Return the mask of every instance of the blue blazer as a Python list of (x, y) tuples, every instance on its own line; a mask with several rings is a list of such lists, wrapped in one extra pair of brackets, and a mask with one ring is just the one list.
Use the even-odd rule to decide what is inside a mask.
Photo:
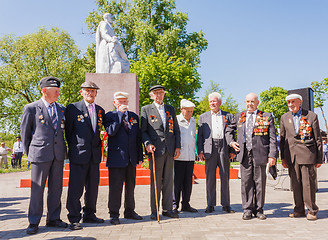
[(103, 120), (105, 115), (104, 109), (97, 105), (96, 106), (97, 122), (96, 131), (94, 132), (92, 128), (91, 120), (84, 100), (74, 103), (68, 105), (66, 109), (66, 123), (65, 134), (68, 145), (68, 156), (71, 163), (78, 164), (86, 164), (92, 161), (95, 163), (100, 163), (101, 161), (102, 151), (101, 153), (102, 142), (100, 138), (100, 133), (102, 129), (103, 124)]
[[(139, 125), (139, 120), (138, 115), (132, 112), (128, 111), (128, 116), (119, 111), (115, 110), (106, 114), (105, 119), (105, 127), (108, 134), (108, 144), (107, 167), (127, 167), (129, 162), (135, 167), (139, 161), (143, 161), (143, 154), (141, 136), (141, 131)], [(123, 120), (123, 116), (128, 123), (128, 130), (125, 129), (125, 126)]]

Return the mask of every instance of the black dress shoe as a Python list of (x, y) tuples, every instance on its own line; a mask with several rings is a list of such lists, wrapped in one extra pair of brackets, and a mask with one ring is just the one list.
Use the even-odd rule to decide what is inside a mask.
[(234, 213), (236, 212), (232, 209), (231, 208), (230, 206), (224, 206), (223, 205), (222, 210), (228, 213)]
[(124, 217), (124, 218), (129, 219), (138, 220), (142, 220), (143, 218), (135, 212), (131, 212), (133, 213), (126, 214)]
[(115, 217), (111, 217), (110, 222), (112, 225), (116, 225), (120, 224), (119, 218)]
[(163, 210), (162, 215), (165, 216), (172, 218), (179, 218), (179, 215), (171, 210), (167, 210), (169, 211), (164, 211)]
[(177, 208), (175, 208), (171, 211), (175, 214), (179, 214), (179, 212)]
[(258, 212), (257, 211), (256, 217), (261, 220), (265, 220), (267, 218), (265, 214)]
[(37, 224), (29, 224), (28, 228), (26, 230), (27, 234), (31, 234), (29, 235), (33, 234), (36, 234), (37, 233), (39, 229)]
[(205, 213), (210, 213), (214, 212), (214, 207), (213, 206), (209, 206), (205, 209)]
[(84, 228), (79, 224), (81, 223), (78, 222), (74, 222), (76, 223), (70, 223), (69, 228), (72, 230), (80, 230)]
[(48, 221), (46, 224), (47, 227), (52, 227), (63, 228), (67, 228), (68, 226), (68, 224), (64, 222), (60, 219), (56, 219), (58, 220)]
[(244, 212), (242, 218), (244, 220), (248, 220), (252, 219), (252, 213), (248, 212)]
[(151, 219), (153, 220), (157, 220), (157, 213), (152, 213), (150, 216)]
[(186, 212), (190, 212), (194, 213), (198, 212), (198, 210), (190, 206), (186, 207), (182, 207), (181, 210), (182, 211)]
[(83, 223), (104, 223), (104, 219), (98, 218), (94, 215), (95, 216), (87, 217), (83, 217)]

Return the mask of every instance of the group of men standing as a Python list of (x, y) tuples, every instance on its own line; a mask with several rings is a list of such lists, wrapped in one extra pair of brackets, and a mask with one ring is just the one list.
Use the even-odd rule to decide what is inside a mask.
[[(32, 166), (31, 179), (31, 196), (28, 217), (30, 223), (27, 229), (28, 235), (37, 233), (43, 209), (43, 191), (48, 178), (47, 215), (47, 226), (65, 228), (69, 225), (60, 219), (63, 167), (66, 151), (64, 132), (68, 146), (68, 157), (70, 161), (70, 174), (67, 201), (68, 219), (72, 230), (82, 229), (80, 221), (88, 223), (101, 223), (105, 221), (95, 216), (98, 191), (102, 141), (100, 137), (101, 129), (105, 128), (108, 135), (108, 148), (107, 165), (109, 173), (109, 194), (108, 205), (110, 216), (110, 221), (113, 225), (120, 224), (119, 217), (123, 186), (125, 184), (124, 218), (139, 220), (144, 219), (135, 212), (135, 203), (134, 194), (136, 174), (136, 165), (143, 161), (142, 143), (149, 158), (151, 174), (151, 188), (150, 193), (151, 219), (156, 220), (162, 194), (162, 215), (178, 219), (180, 199), (182, 194), (181, 211), (198, 212), (190, 204), (194, 163), (196, 156), (195, 141), (197, 145), (198, 158), (205, 161), (207, 206), (204, 212), (211, 213), (216, 205), (216, 168), (219, 167), (221, 183), (221, 200), (222, 210), (228, 213), (235, 213), (230, 204), (229, 182), (230, 168), (230, 160), (236, 156), (241, 165), (241, 189), (243, 213), (242, 219), (247, 220), (254, 216), (262, 220), (266, 219), (263, 210), (265, 199), (266, 165), (274, 166), (278, 155), (275, 128), (272, 115), (256, 109), (259, 103), (257, 95), (253, 93), (247, 94), (245, 102), (247, 110), (233, 115), (220, 109), (222, 96), (218, 93), (210, 93), (209, 98), (210, 111), (200, 115), (198, 123), (198, 135), (196, 140), (196, 121), (192, 116), (195, 105), (184, 98), (181, 102), (181, 114), (177, 116), (174, 107), (164, 104), (165, 88), (160, 85), (150, 87), (150, 97), (154, 102), (141, 108), (140, 126), (138, 115), (128, 110), (128, 94), (124, 92), (115, 92), (114, 97), (115, 110), (105, 114), (104, 109), (94, 103), (99, 88), (95, 83), (86, 82), (81, 85), (82, 101), (70, 104), (66, 108), (57, 103), (60, 91), (60, 80), (54, 77), (41, 78), (42, 99), (25, 106), (22, 117), (21, 130), (25, 151)], [(280, 147), (283, 166), (288, 167), (293, 186), (295, 205), (294, 211), (289, 217), (305, 217), (304, 203), (308, 209), (307, 220), (315, 220), (318, 208), (315, 204), (315, 167), (319, 167), (322, 160), (322, 149), (320, 131), (316, 114), (301, 108), (302, 100), (301, 95), (293, 94), (286, 97), (290, 112), (281, 117)], [(84, 207), (81, 206), (81, 198), (84, 192)]]

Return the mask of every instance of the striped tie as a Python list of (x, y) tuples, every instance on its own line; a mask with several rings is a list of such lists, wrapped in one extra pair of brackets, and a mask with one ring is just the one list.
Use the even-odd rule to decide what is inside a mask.
[(53, 125), (55, 129), (57, 128), (57, 124), (58, 120), (57, 115), (55, 109), (55, 103), (54, 103), (49, 106), (51, 111), (50, 110), (51, 114), (51, 120)]

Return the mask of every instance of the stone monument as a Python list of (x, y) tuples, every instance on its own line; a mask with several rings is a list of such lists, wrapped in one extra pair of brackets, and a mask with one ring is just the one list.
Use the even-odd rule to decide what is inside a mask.
[(104, 20), (100, 22), (97, 28), (96, 35), (96, 73), (130, 73), (130, 65), (126, 54), (121, 43), (120, 43), (118, 39), (115, 35), (113, 26), (112, 25), (112, 18), (110, 13), (106, 13), (102, 16)]
[(95, 102), (104, 108), (106, 112), (114, 110), (113, 101), (113, 94), (118, 91), (121, 91), (129, 93), (129, 110), (139, 114), (139, 85), (136, 74), (130, 72), (130, 68), (128, 59), (122, 45), (114, 33), (111, 14), (105, 13), (103, 17), (105, 19), (99, 23), (96, 34), (96, 73), (86, 73), (85, 80), (87, 82), (95, 82), (99, 88)]

